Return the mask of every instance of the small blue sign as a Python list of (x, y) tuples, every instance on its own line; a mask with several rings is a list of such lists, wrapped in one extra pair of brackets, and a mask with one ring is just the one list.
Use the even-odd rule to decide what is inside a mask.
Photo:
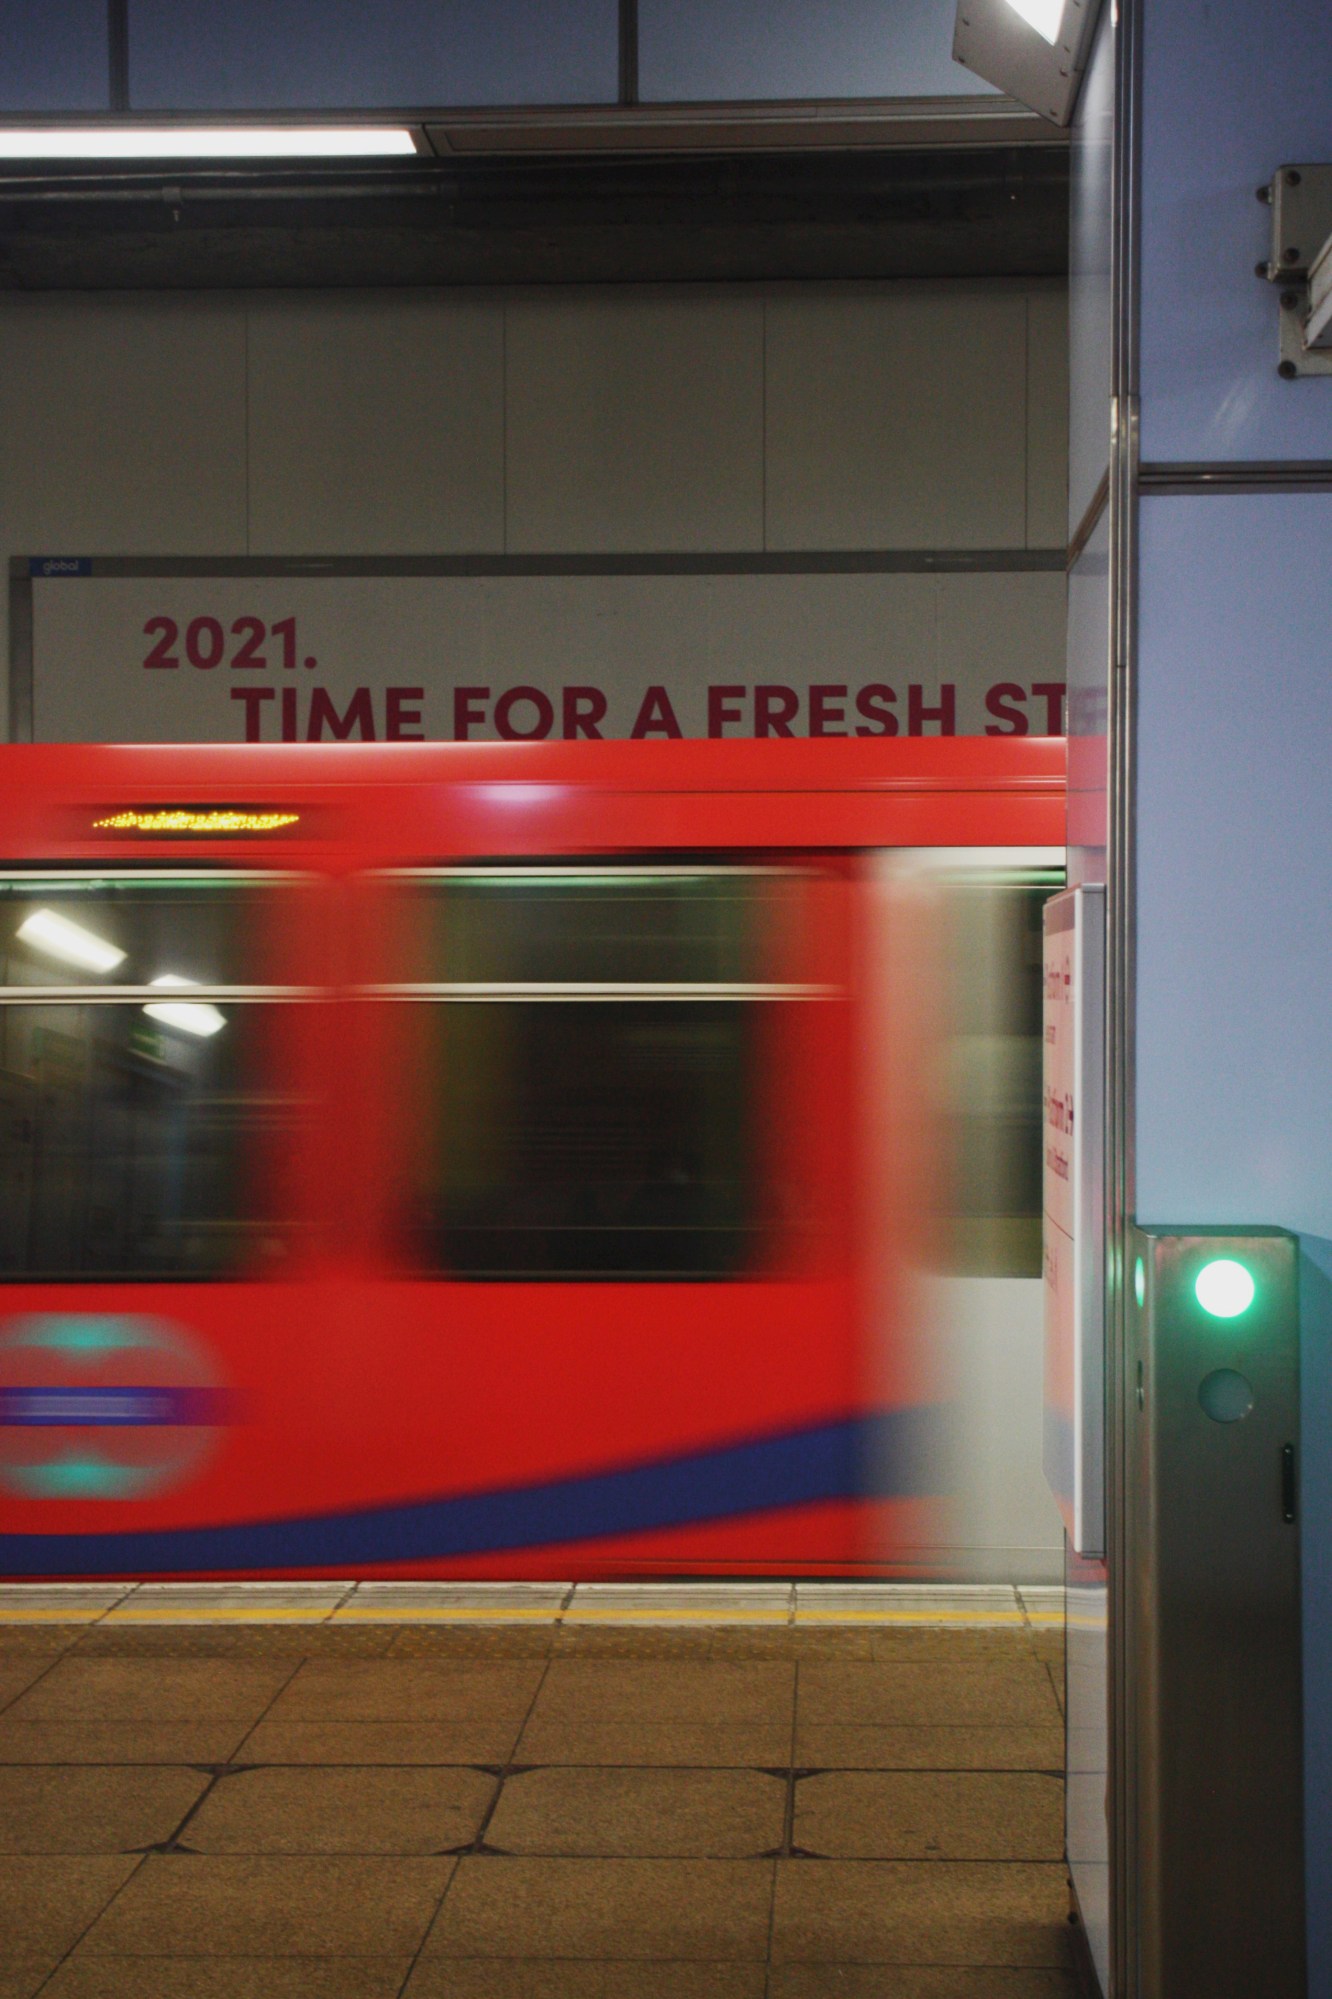
[(93, 559), (69, 556), (29, 557), (29, 576), (44, 578), (83, 577), (92, 575)]

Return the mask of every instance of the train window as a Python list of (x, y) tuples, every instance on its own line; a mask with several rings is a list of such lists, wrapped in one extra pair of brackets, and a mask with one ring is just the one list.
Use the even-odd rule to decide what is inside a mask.
[(266, 1085), (275, 1008), (263, 1004), (263, 925), (253, 921), (268, 884), (227, 877), (116, 880), (51, 873), (0, 881), (0, 1278), (201, 1278), (267, 1267), (283, 1254), (287, 1229), (274, 1212), (274, 1142), (291, 1121), (293, 1106)]
[(773, 1007), (806, 995), (771, 975), (790, 963), (797, 874), (758, 870), (551, 870), (459, 873), (407, 884), (419, 967), (434, 975), (399, 993), (437, 1001), (416, 1014), (430, 1118), (415, 1177), (413, 1236), (425, 1264), (476, 1279), (725, 1279), (761, 1268), (776, 1206), (759, 1114), (757, 1080)]
[(945, 891), (950, 1003), (944, 1050), (942, 1119), (946, 1159), (948, 1262), (961, 1274), (1039, 1277), (1041, 1268), (1041, 1155), (1042, 907), (1063, 881), (1056, 873), (1035, 872), (949, 881)]
[(762, 963), (771, 961), (780, 911), (789, 904), (796, 877), (775, 872), (697, 871), (681, 868), (655, 872), (503, 870), (459, 874), (417, 884), (411, 932), (417, 961), (413, 979), (450, 984), (737, 984), (760, 979)]
[(44, 873), (13, 877), (0, 882), (0, 983), (7, 987), (138, 986), (175, 981), (214, 986), (272, 984), (271, 968), (263, 962), (264, 942), (272, 928), (257, 920), (259, 903), (274, 893), (275, 879), (199, 873), (159, 878), (140, 874), (121, 877)]

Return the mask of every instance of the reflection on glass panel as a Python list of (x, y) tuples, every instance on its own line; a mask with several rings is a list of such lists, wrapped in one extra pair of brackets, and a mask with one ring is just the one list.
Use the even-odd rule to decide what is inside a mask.
[(754, 1126), (753, 1076), (762, 1007), (740, 1002), (517, 1002), (439, 1004), (413, 1009), (415, 1025), (428, 1038), (429, 1130), (416, 1191), (415, 1244), (424, 1262), (472, 1277), (723, 1278), (754, 1269), (766, 1224)]
[(131, 104), (139, 110), (238, 111), (614, 102), (618, 89), (618, 0), (227, 0), (129, 0)]
[[(207, 1277), (272, 1268), (284, 1256), (289, 1227), (274, 1214), (265, 1176), (294, 1117), (294, 1105), (262, 1090), (264, 1044), (275, 1009), (237, 1004), (225, 1010), (181, 1005), (175, 1021), (152, 1016), (174, 1011), (127, 1004), (15, 1004), (0, 1007), (0, 1277)], [(216, 1015), (219, 1026), (188, 1015)]]
[(1061, 883), (1053, 877), (1039, 881), (972, 880), (947, 883), (943, 896), (949, 1011), (941, 1047), (940, 1110), (945, 1153), (946, 1231), (949, 1267), (962, 1274), (1039, 1277), (1041, 1265), (1042, 906)]
[(0, 114), (106, 110), (109, 106), (108, 0), (0, 0)]
[(524, 873), (497, 871), (417, 882), (403, 887), (410, 902), (409, 947), (415, 959), (409, 975), (413, 983), (738, 984), (772, 978), (781, 942), (789, 940), (798, 876), (710, 872), (584, 871), (553, 869)]
[(805, 0), (639, 0), (640, 93), (644, 101), (854, 99), (876, 97), (994, 94), (990, 87), (951, 59), (956, 0), (820, 0), (816, 6)]
[(265, 903), (274, 890), (263, 884), (243, 885), (231, 880), (83, 877), (70, 875), (0, 881), (0, 985), (11, 986), (234, 985), (268, 983), (272, 976), (263, 951)]

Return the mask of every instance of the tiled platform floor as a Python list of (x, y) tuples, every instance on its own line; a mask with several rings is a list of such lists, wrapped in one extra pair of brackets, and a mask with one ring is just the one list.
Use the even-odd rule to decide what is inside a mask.
[(177, 1600), (178, 1622), (162, 1594), (0, 1592), (0, 1999), (509, 1999), (1074, 1999), (1061, 1836), (1062, 1634), (1049, 1601), (933, 1600), (863, 1593), (784, 1596), (782, 1606), (686, 1592), (612, 1604), (606, 1593), (501, 1593), (429, 1618), (382, 1599), (384, 1615), (343, 1615), (332, 1604), (254, 1595)]

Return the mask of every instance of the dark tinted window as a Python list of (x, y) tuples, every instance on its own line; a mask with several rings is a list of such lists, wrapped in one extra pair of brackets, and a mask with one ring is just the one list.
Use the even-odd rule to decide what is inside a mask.
[(0, 113), (12, 113), (107, 110), (110, 102), (107, 0), (0, 0)]
[(477, 1277), (567, 1276), (726, 1277), (754, 1262), (761, 1223), (753, 1097), (756, 1008), (734, 1003), (584, 1002), (492, 1003), (431, 1008), (431, 1134), (421, 1195), (420, 1245), (431, 1263)]
[(721, 1279), (761, 1269), (777, 1206), (759, 1115), (759, 1083), (776, 1016), (793, 990), (775, 977), (799, 960), (796, 930), (800, 877), (763, 871), (548, 870), (478, 873), (403, 884), (405, 926), (419, 984), (459, 996), (416, 1001), (406, 1027), (426, 1111), (410, 1220), (417, 1253), (430, 1266), (477, 1278)]
[[(287, 1251), (291, 1225), (279, 1215), (278, 1168), (295, 1105), (275, 1088), (282, 1009), (232, 997), (225, 988), (265, 986), (274, 886), (232, 878), (108, 878), (53, 874), (0, 884), (0, 1277), (199, 1277), (272, 1269)], [(119, 997), (98, 998), (97, 987), (122, 989)], [(38, 987), (53, 997), (23, 998)]]
[(265, 1168), (292, 1109), (259, 1087), (268, 1009), (256, 1005), (227, 1009), (224, 1027), (203, 1037), (149, 1017), (140, 1005), (0, 1006), (0, 1275), (8, 1277), (200, 1277), (273, 1268), (286, 1252), (287, 1232), (276, 1220)]
[(795, 878), (788, 875), (683, 869), (655, 874), (570, 870), (476, 872), (429, 881), (409, 890), (410, 979), (441, 984), (746, 984), (775, 977)]

